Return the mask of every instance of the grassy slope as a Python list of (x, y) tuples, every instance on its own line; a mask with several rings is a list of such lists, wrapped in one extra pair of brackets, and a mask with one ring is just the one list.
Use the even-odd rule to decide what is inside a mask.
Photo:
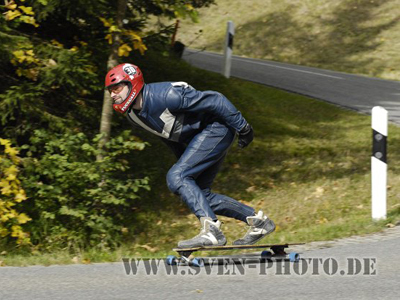
[[(277, 231), (262, 242), (304, 242), (316, 240), (327, 240), (340, 237), (377, 231), (389, 223), (397, 223), (400, 219), (400, 150), (397, 146), (400, 141), (400, 128), (393, 126), (389, 127), (389, 184), (388, 201), (389, 217), (387, 221), (375, 223), (370, 220), (370, 176), (369, 172), (371, 143), (370, 117), (362, 115), (302, 96), (235, 79), (226, 79), (219, 75), (190, 67), (185, 64), (166, 59), (146, 59), (137, 62), (147, 74), (148, 82), (168, 80), (185, 80), (197, 88), (217, 90), (225, 94), (254, 126), (256, 139), (248, 148), (241, 150), (233, 146), (214, 185), (215, 192), (225, 193), (258, 209), (263, 209), (278, 225)], [(64, 252), (30, 256), (8, 255), (0, 259), (8, 265), (70, 263), (73, 256), (80, 262), (120, 260), (121, 256), (165, 256), (180, 239), (189, 238), (198, 233), (199, 225), (197, 220), (180, 200), (166, 189), (165, 174), (174, 161), (172, 154), (157, 138), (145, 133), (135, 132), (153, 145), (136, 156), (135, 160), (139, 169), (146, 165), (147, 174), (151, 174), (153, 191), (138, 201), (138, 207), (135, 211), (137, 224), (127, 235), (126, 244), (116, 251), (105, 249), (74, 253)], [(246, 232), (245, 226), (238, 221), (222, 218), (225, 223), (223, 227), (229, 242)]]
[[(188, 20), (183, 21), (177, 38), (191, 47), (213, 51), (221, 51), (225, 32), (226, 21), (233, 20), (236, 27), (234, 46), (234, 54), (257, 58), (261, 58), (304, 65), (312, 66), (397, 80), (400, 76), (400, 22), (398, 22), (400, 13), (400, 0), (340, 0), (336, 1), (322, 0), (250, 0), (242, 1), (216, 0), (217, 5), (202, 9), (200, 15), (200, 23), (194, 25)], [(200, 30), (204, 32), (195, 40), (193, 35)]]

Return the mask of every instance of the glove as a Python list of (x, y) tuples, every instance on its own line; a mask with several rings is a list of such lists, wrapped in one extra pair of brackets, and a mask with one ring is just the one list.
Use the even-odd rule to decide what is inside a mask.
[(251, 125), (247, 123), (242, 129), (239, 133), (238, 142), (238, 146), (241, 148), (243, 148), (249, 145), (252, 141), (254, 136), (253, 131), (253, 129)]

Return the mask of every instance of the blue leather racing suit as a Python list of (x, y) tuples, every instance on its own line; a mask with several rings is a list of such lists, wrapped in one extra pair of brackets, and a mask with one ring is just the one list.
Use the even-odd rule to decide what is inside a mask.
[(234, 218), (246, 222), (246, 217), (254, 215), (254, 209), (239, 202), (229, 197), (211, 192), (211, 185), (228, 150), (235, 138), (235, 133), (240, 131), (247, 123), (242, 115), (226, 97), (216, 91), (198, 91), (184, 82), (163, 82), (159, 83), (146, 84), (142, 91), (143, 102), (141, 110), (130, 109), (127, 114), (127, 118), (133, 125), (141, 127), (161, 137), (164, 142), (172, 149), (178, 160), (167, 173), (167, 187), (174, 193), (179, 195), (197, 217), (209, 217), (217, 221), (216, 214)]

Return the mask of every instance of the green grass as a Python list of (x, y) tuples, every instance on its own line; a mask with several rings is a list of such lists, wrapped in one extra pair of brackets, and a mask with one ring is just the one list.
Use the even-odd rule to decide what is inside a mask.
[[(220, 75), (197, 69), (175, 60), (154, 58), (150, 55), (135, 61), (146, 74), (147, 82), (170, 80), (184, 80), (201, 90), (209, 89), (221, 92), (229, 98), (253, 126), (255, 131), (255, 140), (247, 149), (240, 149), (234, 144), (213, 186), (215, 192), (226, 194), (268, 214), (277, 224), (277, 231), (260, 242), (265, 243), (304, 242), (332, 239), (381, 231), (389, 223), (396, 224), (400, 219), (400, 127), (389, 125), (388, 151), (389, 169), (388, 186), (388, 217), (386, 221), (375, 222), (371, 221), (370, 198), (370, 170), (371, 138), (370, 117), (323, 102), (237, 79), (226, 79)], [(53, 264), (120, 261), (122, 257), (166, 257), (179, 240), (192, 237), (199, 232), (199, 223), (196, 218), (177, 197), (168, 191), (165, 182), (165, 175), (176, 159), (159, 139), (144, 132), (135, 131), (136, 135), (149, 142), (152, 146), (132, 157), (137, 169), (151, 177), (152, 192), (143, 193), (134, 209), (135, 225), (128, 229), (124, 244), (117, 249), (101, 248), (82, 250), (61, 249), (47, 253), (15, 251), (0, 254), (0, 264), (10, 265)], [(244, 234), (246, 227), (244, 223), (222, 217), (223, 227), (229, 243)], [(119, 121), (129, 127), (123, 117)]]
[[(371, 140), (370, 117), (344, 110), (326, 103), (276, 90), (255, 84), (232, 79), (232, 89), (225, 91), (254, 126), (256, 138), (252, 146), (244, 150), (233, 147), (220, 174), (217, 178), (215, 187), (218, 192), (227, 194), (269, 214), (278, 224), (278, 231), (262, 242), (304, 242), (318, 240), (328, 240), (341, 237), (378, 231), (386, 224), (399, 221), (399, 179), (397, 163), (400, 153), (396, 146), (400, 132), (398, 127), (390, 125), (389, 155), (391, 156), (389, 166), (390, 171), (388, 205), (391, 215), (387, 221), (375, 223), (371, 221), (370, 210), (370, 164)], [(198, 222), (190, 213), (183, 213), (182, 218), (174, 220), (174, 227), (163, 226), (163, 234), (168, 242), (190, 237), (198, 231)], [(223, 218), (224, 227), (230, 241), (244, 233), (245, 227), (237, 221)], [(153, 236), (150, 231), (146, 237), (148, 242), (161, 235), (156, 228)], [(150, 247), (156, 243), (149, 243)]]
[(189, 19), (182, 22), (177, 38), (192, 48), (221, 52), (225, 35), (226, 22), (231, 19), (235, 24), (234, 54), (244, 56), (311, 66), (396, 80), (400, 77), (400, 69), (396, 66), (400, 65), (400, 23), (398, 22), (400, 13), (400, 0), (340, 0), (336, 1), (322, 0), (305, 0), (301, 1), (285, 0), (254, 0), (240, 1), (216, 0), (216, 5), (200, 10), (200, 22), (194, 25)]

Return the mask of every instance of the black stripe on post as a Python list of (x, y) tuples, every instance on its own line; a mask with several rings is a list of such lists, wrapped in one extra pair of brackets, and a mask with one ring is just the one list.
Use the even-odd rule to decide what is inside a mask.
[(387, 163), (387, 137), (384, 135), (375, 130), (373, 130), (373, 143), (372, 156), (380, 160), (385, 163)]
[(228, 40), (228, 47), (231, 49), (233, 49), (233, 34), (229, 33)]

